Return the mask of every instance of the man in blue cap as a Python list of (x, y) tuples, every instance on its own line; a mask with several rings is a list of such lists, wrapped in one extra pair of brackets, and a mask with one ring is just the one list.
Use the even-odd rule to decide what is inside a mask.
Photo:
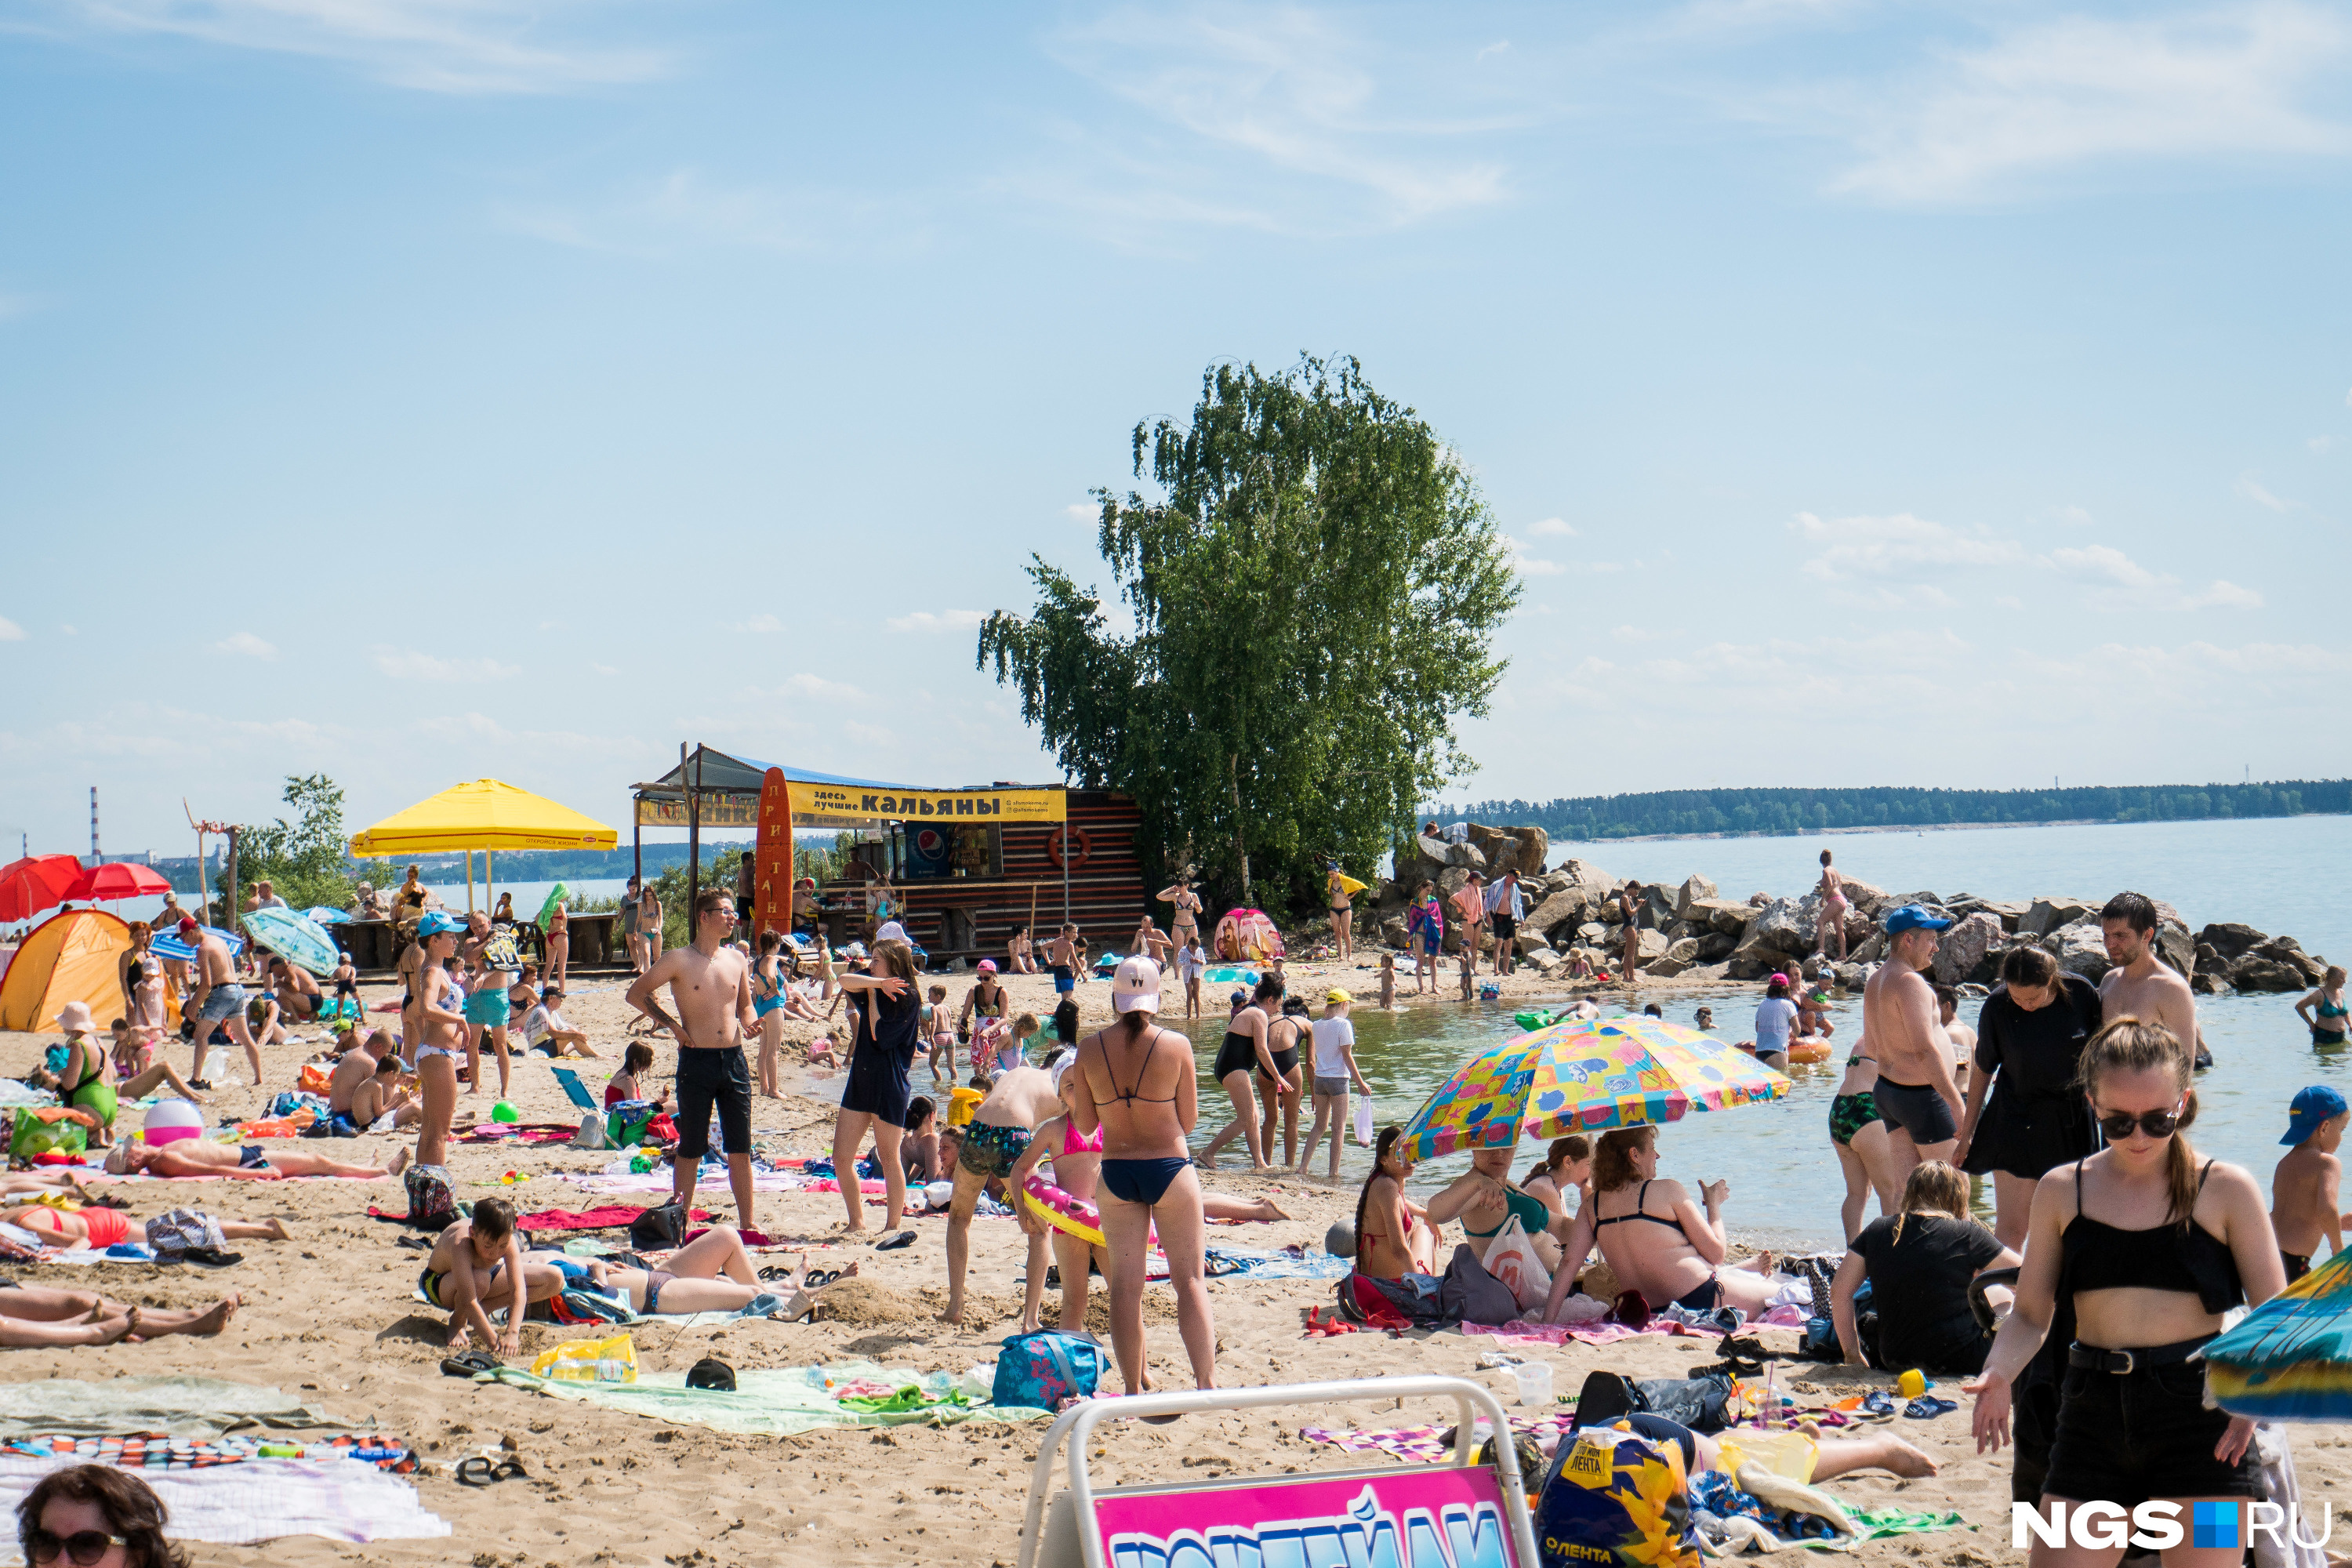
[(2345, 1095), (2328, 1085), (2314, 1085), (2300, 1089), (2291, 1101), (2290, 1126), (2280, 1143), (2294, 1146), (2274, 1169), (2272, 1220), (2289, 1284), (2307, 1274), (2319, 1239), (2326, 1238), (2331, 1256), (2342, 1250), (2342, 1231), (2347, 1219), (2337, 1212), (2340, 1163), (2336, 1154), (2351, 1118)]
[(1885, 919), (1887, 956), (1865, 985), (1864, 1035), (1879, 1071), (1874, 1096), (1903, 1177), (1923, 1161), (1949, 1160), (1955, 1149), (1963, 1104), (1953, 1076), (1954, 1053), (1932, 987), (1922, 973), (1931, 964), (1941, 931), (1954, 922), (1923, 905), (1912, 902), (1891, 910)]

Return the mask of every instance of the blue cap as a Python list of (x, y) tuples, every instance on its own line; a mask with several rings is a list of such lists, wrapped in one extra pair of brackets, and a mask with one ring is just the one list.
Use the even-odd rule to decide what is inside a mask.
[(419, 937), (429, 937), (446, 931), (457, 931), (466, 929), (464, 922), (444, 911), (436, 910), (425, 913), (418, 921), (416, 930)]
[(1894, 936), (1914, 929), (1939, 931), (1948, 928), (1955, 922), (1948, 917), (1938, 917), (1919, 903), (1910, 903), (1896, 908), (1885, 918), (1884, 930), (1887, 935)]
[(2347, 1110), (2347, 1102), (2344, 1095), (2331, 1086), (2315, 1085), (2299, 1089), (2291, 1102), (2290, 1125), (2288, 1131), (2279, 1142), (2284, 1145), (2299, 1145), (2308, 1141), (2323, 1122)]

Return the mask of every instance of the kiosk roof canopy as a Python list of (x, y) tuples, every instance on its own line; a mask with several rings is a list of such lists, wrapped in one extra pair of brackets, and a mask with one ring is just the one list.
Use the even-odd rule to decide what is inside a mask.
[(696, 758), (691, 758), (640, 788), (639, 795), (682, 794), (688, 782), (696, 782), (701, 793), (759, 795), (766, 773), (771, 767), (780, 767), (793, 781), (823, 784), (856, 788), (898, 791), (909, 788), (904, 784), (807, 770), (720, 752), (714, 748), (703, 747), (698, 750), (699, 779), (696, 781)]

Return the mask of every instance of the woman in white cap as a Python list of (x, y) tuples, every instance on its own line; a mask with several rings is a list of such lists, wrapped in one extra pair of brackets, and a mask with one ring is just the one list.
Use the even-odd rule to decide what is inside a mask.
[(1328, 1175), (1335, 1182), (1339, 1173), (1343, 1131), (1348, 1123), (1349, 1081), (1369, 1099), (1371, 1093), (1358, 1067), (1353, 1055), (1354, 1035), (1349, 1014), (1352, 994), (1341, 987), (1328, 991), (1324, 1016), (1312, 1024), (1312, 1063), (1313, 1123), (1295, 1173), (1305, 1176), (1328, 1122), (1331, 1137)]
[(1113, 981), (1112, 1002), (1118, 1021), (1080, 1042), (1070, 1110), (1080, 1137), (1103, 1134), (1100, 1216), (1109, 1257), (1108, 1274), (1113, 1346), (1128, 1394), (1145, 1388), (1141, 1300), (1146, 1284), (1146, 1237), (1155, 1224), (1176, 1299), (1180, 1331), (1199, 1388), (1214, 1387), (1215, 1334), (1204, 1273), (1204, 1220), (1201, 1190), (1186, 1142), (1198, 1121), (1196, 1074), (1190, 1039), (1158, 1025), (1160, 971), (1148, 960), (1131, 957), (1121, 963)]

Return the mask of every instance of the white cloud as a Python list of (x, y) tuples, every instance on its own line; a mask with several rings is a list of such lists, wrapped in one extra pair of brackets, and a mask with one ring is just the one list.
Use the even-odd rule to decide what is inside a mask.
[(496, 217), (507, 229), (548, 242), (603, 253), (650, 258), (709, 248), (735, 248), (793, 256), (845, 253), (905, 255), (919, 248), (931, 238), (927, 211), (916, 199), (808, 184), (779, 185), (730, 180), (693, 167), (679, 167), (654, 180), (629, 185), (603, 199), (567, 205), (504, 204)]
[(220, 641), (210, 646), (216, 651), (265, 659), (276, 659), (278, 651), (276, 647), (251, 632), (241, 630)]
[(986, 612), (977, 610), (951, 609), (941, 612), (917, 611), (906, 616), (888, 617), (885, 623), (887, 629), (896, 633), (944, 633), (975, 631), (986, 618)]
[(779, 695), (838, 701), (863, 701), (867, 699), (861, 689), (851, 685), (834, 681), (810, 673), (799, 673), (787, 678), (777, 689)]
[(2260, 593), (2218, 578), (2200, 593), (2184, 593), (2176, 578), (2151, 572), (2112, 546), (2095, 545), (2078, 549), (2063, 548), (2051, 552), (2050, 562), (2067, 575), (2095, 584), (2092, 604), (2100, 609), (2189, 610), (2210, 608), (2261, 608), (2264, 602)]
[(666, 52), (642, 47), (570, 44), (542, 38), (548, 23), (605, 9), (579, 0), (57, 0), (57, 8), (92, 33), (167, 35), (225, 47), (336, 61), (397, 87), (449, 94), (540, 94), (650, 79), (668, 69)]
[(2308, 438), (2305, 443), (2307, 449), (2315, 454), (2323, 454), (2330, 450), (2336, 443), (2336, 437), (2323, 435)]
[(446, 658), (411, 649), (400, 649), (380, 645), (372, 650), (373, 661), (381, 673), (397, 679), (452, 682), (477, 682), (508, 679), (520, 673), (520, 667), (502, 663), (486, 657)]
[(1579, 532), (1575, 526), (1558, 517), (1553, 517), (1541, 520), (1530, 525), (1528, 531), (1530, 535), (1538, 537), (1559, 536), (1573, 537)]
[(2296, 0), (2256, 0), (2216, 10), (2165, 16), (2063, 16), (2014, 28), (1976, 50), (1948, 50), (1933, 78), (1888, 82), (1883, 101), (1866, 110), (1859, 140), (1866, 158), (1833, 182), (1835, 190), (1903, 204), (1994, 200), (2071, 166), (2134, 160), (2341, 157), (2352, 153), (2352, 128), (2303, 103), (2306, 89), (2329, 80), (2352, 42), (2352, 28), (2336, 12)]
[(2021, 611), (2024, 607), (2021, 599), (2013, 595), (2000, 595), (1995, 598), (1994, 603), (1998, 607), (2012, 611)]
[[(1055, 58), (1188, 141), (1173, 142), (1159, 128), (1123, 135), (1114, 127), (1072, 128), (1065, 139), (1066, 159), (1086, 166), (1024, 181), (1032, 194), (1143, 221), (1257, 226), (1284, 233), (1395, 227), (1502, 201), (1508, 193), (1502, 165), (1465, 150), (1465, 142), (1503, 123), (1484, 110), (1496, 89), (1427, 50), (1386, 49), (1324, 15), (1300, 8), (1203, 7), (1173, 12), (1131, 6), (1056, 36), (1048, 46)], [(1510, 59), (1490, 50), (1471, 63), (1486, 78)], [(1479, 107), (1447, 112), (1449, 100)]]
[(2061, 521), (2078, 526), (2093, 526), (2095, 521), (2091, 513), (2084, 508), (2075, 505), (2070, 505), (2058, 509), (2055, 515)]
[(2251, 473), (2240, 477), (2235, 485), (2236, 493), (2273, 511), (2284, 513), (2302, 509), (2302, 502), (2276, 495), (2262, 484)]
[(26, 641), (27, 634), (20, 625), (6, 617), (0, 616), (0, 642)]
[(732, 624), (729, 629), (739, 633), (760, 634), (769, 634), (781, 633), (786, 629), (784, 624), (775, 615), (763, 613), (740, 623)]
[(60, 627), (61, 632), (68, 636), (79, 636), (79, 627), (72, 624), (63, 624)]
[(1829, 519), (1801, 511), (1790, 525), (1804, 539), (1819, 547), (1819, 552), (1803, 566), (1807, 575), (1824, 581), (1896, 577), (1958, 569), (2009, 566), (2026, 560), (2025, 551), (2015, 541), (1993, 538), (1980, 529), (1959, 529), (1906, 513)]
[(1097, 524), (1101, 517), (1100, 503), (1089, 501), (1069, 505), (1064, 509), (1065, 515), (1076, 521), (1087, 524)]
[(602, 675), (612, 676), (619, 674), (617, 668), (600, 663), (592, 663), (591, 668), (593, 672)]
[(1566, 568), (1559, 562), (1529, 557), (1523, 554), (1514, 557), (1513, 565), (1522, 574), (1538, 576), (1559, 575), (1564, 574)]

